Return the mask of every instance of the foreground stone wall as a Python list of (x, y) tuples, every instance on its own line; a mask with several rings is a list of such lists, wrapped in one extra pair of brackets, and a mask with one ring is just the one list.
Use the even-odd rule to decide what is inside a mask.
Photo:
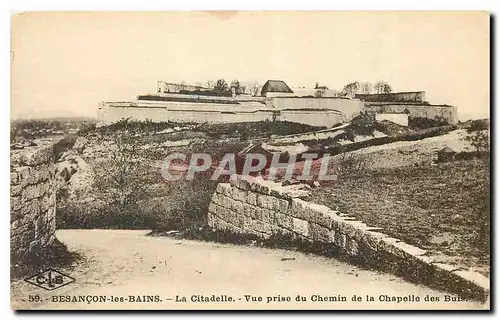
[(229, 183), (219, 183), (209, 205), (208, 224), (214, 229), (255, 236), (261, 238), (288, 236), (327, 246), (340, 257), (344, 257), (367, 267), (392, 273), (414, 282), (423, 283), (441, 290), (456, 293), (466, 298), (483, 299), (489, 293), (489, 279), (478, 273), (464, 270), (457, 270), (455, 266), (439, 263), (434, 263), (432, 258), (426, 255), (426, 251), (381, 233), (378, 228), (372, 228), (360, 221), (355, 220), (325, 206), (303, 201), (301, 197), (307, 196), (308, 192), (300, 189), (297, 185), (283, 187), (277, 183), (260, 180), (246, 181), (238, 178)]
[(10, 179), (11, 213), (10, 224), (11, 232), (10, 236), (11, 244), (11, 263), (25, 259), (31, 254), (35, 254), (41, 251), (53, 242), (56, 225), (55, 219), (56, 211), (55, 176), (55, 170), (52, 144), (49, 144), (11, 151)]

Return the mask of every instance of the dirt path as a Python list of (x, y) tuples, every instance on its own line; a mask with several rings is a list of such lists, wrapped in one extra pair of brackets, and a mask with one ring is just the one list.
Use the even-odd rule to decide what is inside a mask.
[[(291, 251), (266, 249), (244, 246), (238, 246), (147, 236), (147, 231), (111, 230), (58, 230), (57, 237), (71, 249), (82, 253), (83, 259), (72, 269), (60, 270), (76, 279), (75, 282), (52, 291), (47, 291), (22, 281), (12, 282), (12, 307), (16, 309), (138, 309), (242, 309), (332, 309), (423, 308), (430, 309), (483, 308), (477, 302), (444, 302), (444, 294), (425, 287), (411, 284), (393, 276), (360, 269), (338, 261)], [(191, 301), (192, 295), (211, 295), (232, 297), (233, 302), (208, 303)], [(161, 302), (140, 303), (136, 302), (109, 302), (113, 300), (138, 295), (157, 295)], [(69, 299), (89, 294), (85, 299), (100, 298), (94, 296), (105, 296), (107, 303), (91, 302), (53, 302), (53, 299)], [(312, 302), (312, 295), (335, 297), (344, 296), (348, 302)], [(380, 302), (380, 295), (413, 299), (418, 296), (421, 302)], [(267, 302), (267, 296), (290, 297), (290, 302)], [(246, 302), (245, 295), (262, 296), (263, 302)], [(423, 301), (426, 295), (440, 297), (440, 302), (432, 303)], [(28, 302), (29, 295), (39, 295), (41, 302)], [(296, 302), (297, 294), (306, 297), (308, 302)], [(176, 296), (185, 296), (188, 302), (175, 302)], [(353, 294), (362, 297), (362, 302), (352, 302)], [(366, 295), (374, 296), (374, 302), (366, 302)]]

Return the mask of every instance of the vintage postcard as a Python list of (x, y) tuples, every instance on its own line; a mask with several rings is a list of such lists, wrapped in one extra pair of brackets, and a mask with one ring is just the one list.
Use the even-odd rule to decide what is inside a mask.
[(11, 16), (10, 247), (11, 309), (20, 310), (490, 310), (490, 15), (480, 11), (296, 12), (194, 12), (24, 12)]

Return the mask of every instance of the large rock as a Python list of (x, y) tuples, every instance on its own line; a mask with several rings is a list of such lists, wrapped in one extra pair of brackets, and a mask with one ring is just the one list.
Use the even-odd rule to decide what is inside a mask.
[(68, 196), (67, 201), (79, 201), (79, 198), (84, 198), (91, 194), (92, 189), (93, 175), (93, 171), (90, 165), (81, 157), (77, 155), (73, 155), (58, 163), (57, 162), (56, 176), (59, 189), (67, 191)]
[(77, 151), (78, 153), (82, 154), (84, 150), (88, 143), (88, 141), (86, 138), (82, 137), (78, 137), (76, 140), (74, 146), (73, 144), (73, 149)]

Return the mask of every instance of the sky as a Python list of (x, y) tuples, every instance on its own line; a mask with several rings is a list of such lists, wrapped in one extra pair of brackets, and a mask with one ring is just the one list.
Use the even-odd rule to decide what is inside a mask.
[(420, 12), (119, 12), (30, 12), (11, 16), (11, 118), (38, 118), (76, 116), (96, 117), (98, 101), (120, 101), (133, 100), (139, 94), (155, 92), (157, 79), (172, 82), (200, 83), (221, 78), (246, 82), (256, 81), (262, 84), (269, 79), (282, 79), (291, 87), (305, 86), (312, 87), (317, 82), (339, 91), (345, 84), (355, 81), (387, 81), (395, 91), (426, 91), (426, 97), (432, 104), (447, 104), (457, 106), (460, 120), (489, 117), (490, 91), (489, 15), (485, 12)]

